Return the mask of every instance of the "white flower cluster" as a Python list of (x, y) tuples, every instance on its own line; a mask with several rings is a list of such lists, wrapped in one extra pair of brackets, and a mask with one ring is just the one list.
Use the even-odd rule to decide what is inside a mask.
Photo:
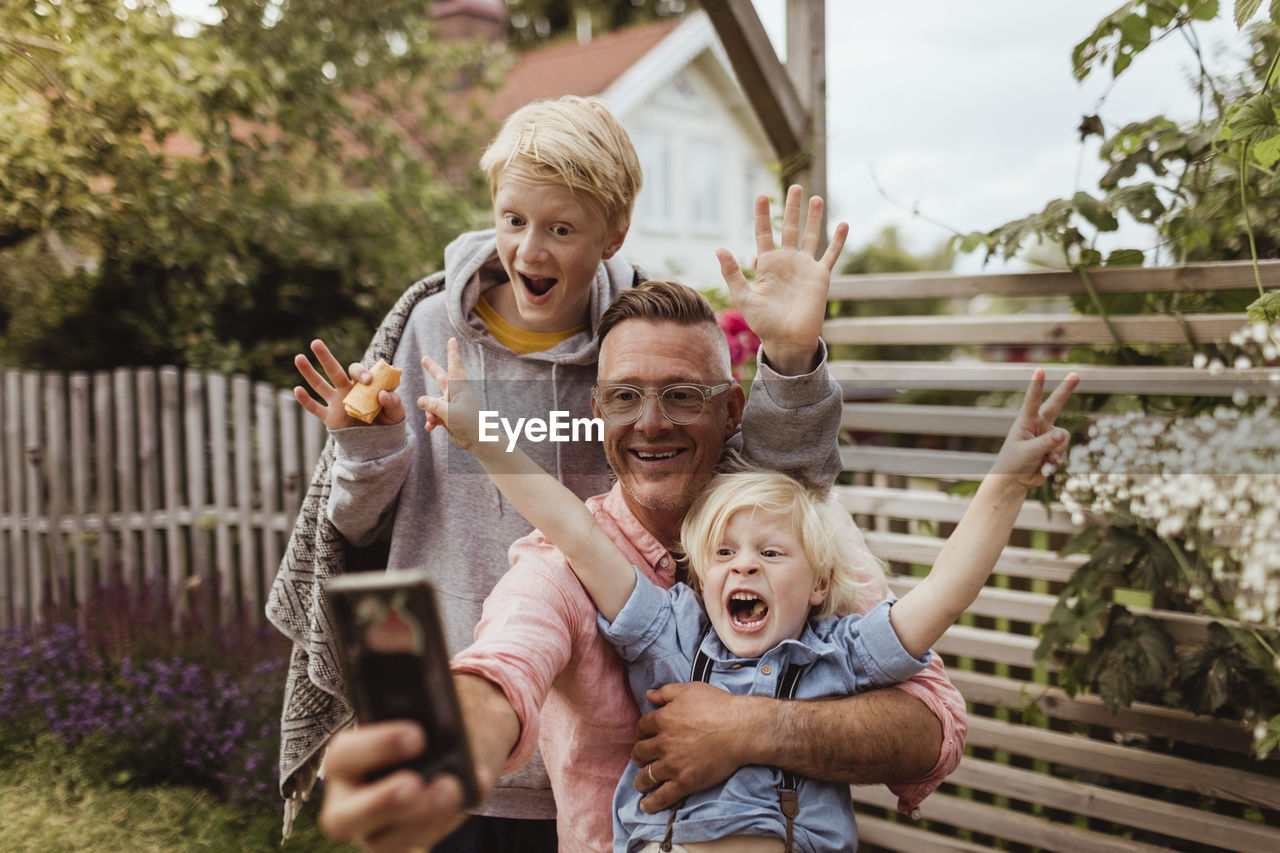
[[(1274, 395), (1260, 402), (1238, 392), (1231, 405), (1195, 417), (1167, 420), (1134, 413), (1102, 417), (1090, 427), (1087, 443), (1072, 447), (1060, 496), (1076, 524), (1084, 524), (1089, 514), (1108, 516), (1113, 522), (1143, 527), (1166, 539), (1178, 539), (1187, 558), (1187, 580), (1192, 598), (1204, 596), (1204, 572), (1210, 572), (1220, 589), (1234, 590), (1235, 616), (1243, 621), (1280, 627), (1280, 413)], [(1244, 368), (1275, 361), (1280, 350), (1276, 328), (1257, 323), (1231, 339), (1241, 353), (1233, 367)], [(1195, 364), (1218, 374), (1226, 368), (1223, 362), (1197, 355)]]

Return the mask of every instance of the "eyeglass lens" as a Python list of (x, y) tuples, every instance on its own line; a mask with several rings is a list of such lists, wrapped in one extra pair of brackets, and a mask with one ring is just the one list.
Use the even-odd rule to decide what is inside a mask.
[(654, 393), (666, 418), (675, 424), (687, 423), (697, 418), (703, 410), (706, 399), (702, 390), (696, 386), (676, 385), (666, 387), (656, 392), (646, 392), (630, 386), (610, 386), (601, 388), (598, 398), (603, 413), (611, 419), (623, 422), (638, 419), (649, 393)]

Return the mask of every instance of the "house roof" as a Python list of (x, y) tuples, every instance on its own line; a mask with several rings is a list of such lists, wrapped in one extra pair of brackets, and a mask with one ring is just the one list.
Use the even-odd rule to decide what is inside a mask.
[(507, 74), (506, 83), (494, 94), (488, 114), (499, 121), (530, 101), (567, 95), (599, 95), (673, 31), (684, 19), (680, 17), (669, 17), (647, 24), (594, 36), (588, 43), (565, 42), (523, 52)]

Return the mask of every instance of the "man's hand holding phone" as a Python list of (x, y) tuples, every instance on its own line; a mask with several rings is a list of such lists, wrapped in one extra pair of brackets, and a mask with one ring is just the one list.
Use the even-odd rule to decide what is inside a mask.
[[(463, 811), (464, 789), (457, 776), (443, 772), (429, 780), (413, 770), (403, 769), (369, 782), (379, 770), (415, 759), (425, 751), (426, 741), (422, 727), (411, 721), (399, 720), (374, 723), (338, 733), (330, 743), (325, 759), (325, 797), (319, 821), (326, 834), (338, 840), (351, 841), (368, 850), (384, 853), (431, 847), (459, 826), (467, 816)], [(493, 783), (491, 779), (484, 786), (486, 791)]]
[(464, 809), (475, 805), (496, 780), (496, 770), (476, 774), (454, 677), (450, 674), (435, 596), (424, 571), (397, 571), (345, 575), (325, 582), (326, 603), (339, 645), (339, 657), (360, 727), (336, 734), (325, 756), (326, 794), (320, 822), (326, 834), (378, 851), (408, 850), (435, 844), (465, 820)]

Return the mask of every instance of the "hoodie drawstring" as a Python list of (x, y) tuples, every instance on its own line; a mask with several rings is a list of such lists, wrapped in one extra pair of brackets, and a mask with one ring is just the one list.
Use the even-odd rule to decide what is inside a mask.
[[(486, 361), (486, 348), (483, 346), (477, 347), (480, 362), (479, 366), (480, 386), (484, 389), (487, 376)], [(503, 504), (501, 492), (491, 480), (489, 483), (490, 492), (496, 512), (501, 516), (503, 512)], [(489, 404), (487, 388), (484, 392), (486, 406)]]
[[(553, 409), (560, 409), (559, 401), (557, 375), (559, 364), (553, 361), (551, 371), (552, 387)], [(563, 472), (561, 454), (561, 442), (554, 442), (556, 462), (556, 480), (563, 483)]]

